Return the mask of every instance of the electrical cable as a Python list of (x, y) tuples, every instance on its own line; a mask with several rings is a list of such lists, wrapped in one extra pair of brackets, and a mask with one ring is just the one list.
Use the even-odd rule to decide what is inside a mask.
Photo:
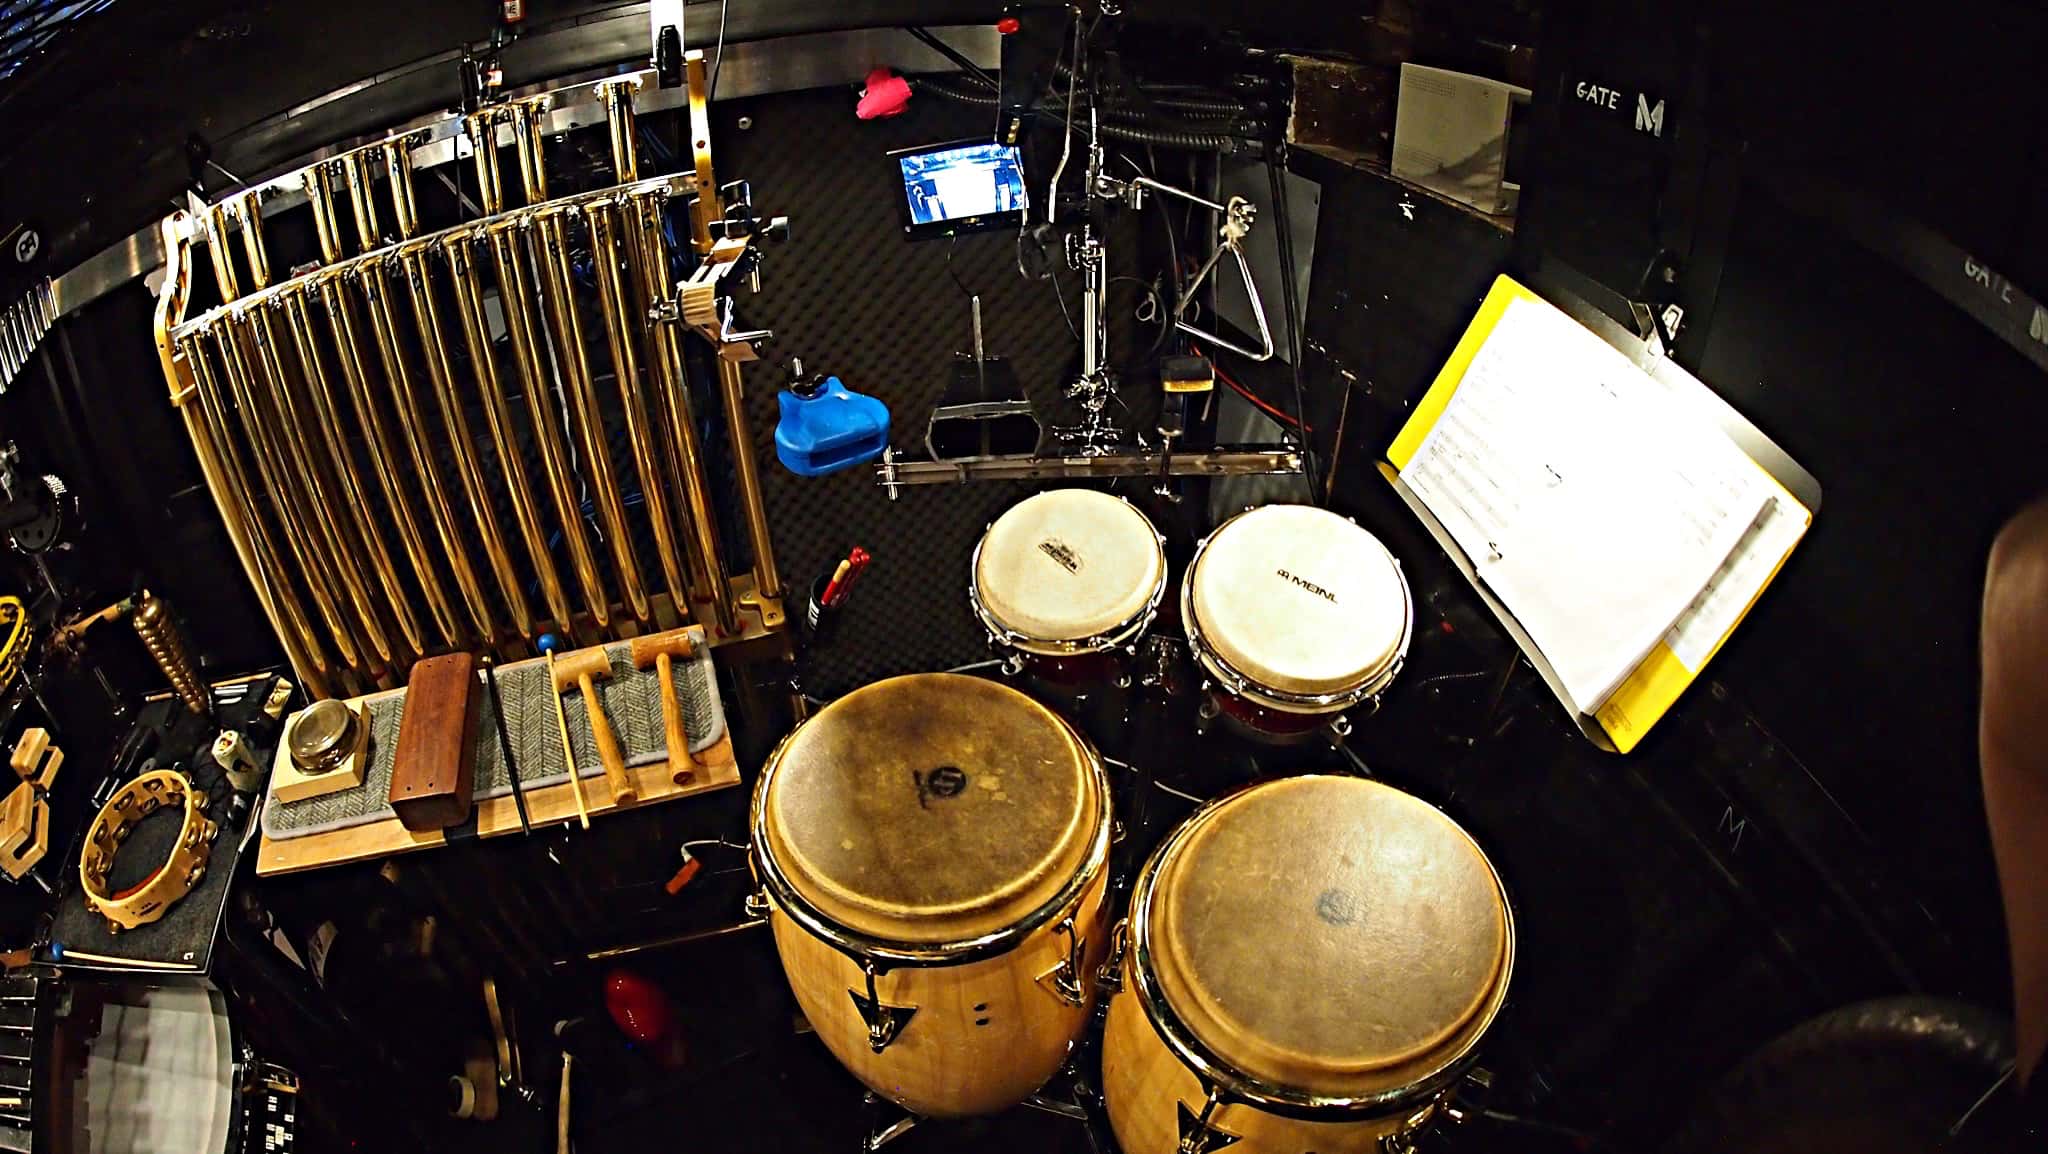
[[(1163, 197), (1155, 193), (1150, 198), (1157, 210), (1165, 232), (1169, 256), (1168, 268), (1173, 290), (1171, 297), (1160, 297), (1154, 285), (1154, 294), (1162, 309), (1162, 329), (1147, 354), (1147, 361), (1157, 356), (1173, 330), (1170, 319), (1164, 315), (1164, 300), (1169, 299), (1178, 300), (1180, 296), (1180, 264), (1178, 240), (1171, 213)], [(1157, 179), (1155, 174), (1146, 170), (1127, 154), (1119, 153), (1120, 157), (1135, 171), (1152, 179)]]
[(1070, 334), (1076, 341), (1080, 341), (1080, 335), (1064, 299), (1064, 293), (1057, 274), (1058, 260), (1048, 265), (1048, 273), (1054, 289), (1055, 297)]
[(726, 28), (726, 19), (729, 0), (721, 0), (718, 28), (712, 66), (706, 94), (706, 104), (709, 105), (715, 98), (720, 68), (722, 64), (722, 51)]
[(911, 25), (904, 28), (907, 33), (943, 56), (962, 69), (962, 75), (972, 80), (978, 85), (992, 91), (1000, 91), (999, 82), (963, 54), (922, 26)]
[[(1215, 377), (1265, 414), (1288, 428), (1300, 430), (1305, 434), (1313, 431), (1304, 428), (1295, 417), (1263, 400), (1247, 387), (1237, 381), (1211, 359)], [(1189, 347), (1196, 356), (1207, 356), (1201, 348), (1190, 341)]]
[[(1128, 143), (1145, 144), (1196, 152), (1214, 152), (1233, 156), (1245, 150), (1246, 141), (1236, 136), (1187, 128), (1115, 123), (1101, 123), (1097, 129), (1104, 139)], [(913, 90), (957, 102), (993, 108), (998, 102), (996, 96), (970, 92), (930, 77), (917, 77), (910, 80)], [(1058, 110), (1047, 110), (1046, 115), (1059, 124), (1069, 123)], [(1088, 134), (1087, 125), (1077, 125), (1071, 131)]]
[[(1058, 185), (1069, 162), (1074, 131), (1073, 118), (1073, 100), (1080, 83), (1070, 83), (1067, 93), (1065, 116), (1061, 120), (1063, 131), (1063, 145), (1060, 160), (1048, 184), (1047, 205), (1047, 224), (1056, 224)], [(1076, 8), (1074, 24), (1074, 67), (1079, 72), (1081, 64), (1082, 36), (1080, 21), (1080, 10)]]
[(1301, 346), (1298, 319), (1295, 252), (1291, 227), (1285, 175), (1282, 165), (1283, 144), (1269, 152), (1267, 163), (1273, 204), (1275, 208), (1285, 326), (1297, 423), (1301, 430), (1303, 475), (1308, 486), (1310, 503), (1322, 505), (1319, 483), (1321, 478), (1312, 441), (1312, 430), (1306, 425), (1305, 392), (1301, 362)]

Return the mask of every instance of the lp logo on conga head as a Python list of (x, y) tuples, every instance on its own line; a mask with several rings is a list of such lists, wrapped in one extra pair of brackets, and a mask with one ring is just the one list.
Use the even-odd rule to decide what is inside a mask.
[(928, 802), (935, 799), (942, 800), (956, 797), (964, 791), (968, 782), (968, 776), (963, 770), (953, 766), (941, 766), (927, 772), (913, 771), (913, 779), (917, 790), (920, 808), (928, 808)]

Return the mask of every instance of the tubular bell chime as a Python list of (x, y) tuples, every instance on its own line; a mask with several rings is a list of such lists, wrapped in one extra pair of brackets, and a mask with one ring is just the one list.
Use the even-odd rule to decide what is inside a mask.
[[(704, 263), (713, 260), (709, 224), (723, 213), (710, 168), (701, 58), (692, 52), (688, 74), (695, 164), (686, 172), (642, 178), (636, 147), (636, 76), (586, 86), (604, 112), (616, 185), (550, 198), (544, 147), (558, 93), (491, 105), (463, 117), (482, 217), (422, 234), (413, 157), (426, 132), (401, 133), (164, 222), (167, 268), (155, 315), (162, 368), (233, 546), (300, 681), (317, 697), (397, 684), (418, 657), (450, 649), (518, 656), (548, 630), (592, 642), (700, 622), (717, 638), (783, 626), (779, 588), (741, 392), (740, 365), (753, 349), (686, 317), (672, 265), (671, 202), (693, 201), (689, 246)], [(711, 478), (683, 350), (687, 333), (717, 345), (718, 378), (701, 386), (722, 405), (753, 573), (730, 573)], [(275, 279), (263, 231), (265, 197), (287, 188), (305, 193), (318, 261)], [(204, 243), (223, 304), (188, 320), (193, 245)], [(500, 141), (512, 146), (522, 204), (507, 208)], [(730, 237), (716, 259), (732, 260)]]

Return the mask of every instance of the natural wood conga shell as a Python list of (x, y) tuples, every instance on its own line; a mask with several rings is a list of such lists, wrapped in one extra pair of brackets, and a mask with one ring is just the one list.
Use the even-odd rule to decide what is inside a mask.
[(850, 993), (865, 994), (866, 978), (858, 963), (797, 925), (779, 908), (771, 909), (771, 928), (793, 993), (820, 1040), (843, 1065), (872, 1090), (926, 1117), (990, 1113), (1015, 1104), (1043, 1084), (1059, 1068), (1093, 1012), (1093, 975), (1106, 950), (1105, 871), (1099, 868), (1077, 903), (1076, 930), (1083, 942), (1082, 1006), (1067, 1006), (1040, 977), (1056, 970), (1067, 959), (1068, 939), (1056, 917), (1026, 937), (1008, 953), (968, 964), (896, 969), (877, 976), (876, 991), (884, 1005), (916, 1007), (913, 1017), (880, 1055), (870, 1050), (867, 1025)]
[[(1111, 999), (1103, 1045), (1103, 1090), (1114, 1133), (1125, 1154), (1174, 1154), (1179, 1149), (1181, 1108), (1199, 1118), (1207, 1093), (1195, 1074), (1168, 1049), (1142, 1008), (1125, 960), (1124, 991)], [(1427, 1122), (1435, 1103), (1426, 1104), (1404, 1114), (1339, 1122), (1306, 1121), (1263, 1111), (1240, 1103), (1220, 1104), (1210, 1118), (1211, 1127), (1240, 1139), (1224, 1148), (1233, 1154), (1381, 1154), (1380, 1140), (1385, 1136), (1407, 1132)]]

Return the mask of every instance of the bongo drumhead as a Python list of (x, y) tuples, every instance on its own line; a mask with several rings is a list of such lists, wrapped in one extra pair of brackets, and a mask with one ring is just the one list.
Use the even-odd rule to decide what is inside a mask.
[(1315, 696), (1351, 693), (1381, 677), (1401, 655), (1407, 635), (1409, 609), (1405, 581), (1394, 558), (1375, 536), (1341, 516), (1312, 506), (1270, 505), (1234, 517), (1214, 531), (1187, 577), (1192, 613), (1202, 637), (1225, 663), (1261, 688), (1292, 695)]
[(1021, 692), (994, 682), (953, 674), (916, 674), (873, 683), (832, 702), (797, 728), (771, 758), (758, 789), (764, 848), (798, 895), (826, 917), (857, 933), (888, 941), (926, 944), (963, 941), (1016, 924), (1056, 896), (1084, 865), (1101, 819), (1103, 783), (1093, 752), (1063, 720)]
[(1512, 922), (1497, 875), (1480, 849), (1458, 825), (1419, 799), (1378, 783), (1351, 777), (1309, 776), (1272, 781), (1242, 792), (1197, 815), (1154, 864), (1143, 934), (1160, 995), (1181, 1023), (1217, 1057), (1252, 1078), (1285, 1088), (1338, 1097), (1359, 1097), (1410, 1086), (1446, 1069), (1478, 1041), (1504, 998), (1512, 960)]
[(1123, 499), (1090, 489), (1058, 489), (1035, 495), (1010, 508), (990, 526), (977, 553), (973, 580), (984, 611), (995, 624), (1028, 639), (1052, 642), (1076, 641), (1110, 633), (1139, 619), (1160, 591), (1165, 578), (1165, 559), (1155, 530), (1146, 517)]

